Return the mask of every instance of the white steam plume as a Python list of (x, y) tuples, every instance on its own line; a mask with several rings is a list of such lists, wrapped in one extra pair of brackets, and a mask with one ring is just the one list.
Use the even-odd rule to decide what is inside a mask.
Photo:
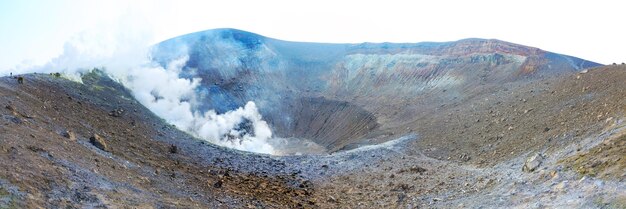
[[(148, 67), (145, 65), (137, 70), (131, 70), (129, 75), (121, 80), (133, 93), (136, 99), (156, 114), (177, 127), (197, 137), (219, 145), (247, 151), (262, 153), (273, 154), (275, 150), (266, 141), (272, 137), (271, 130), (258, 111), (254, 102), (248, 102), (244, 107), (222, 114), (218, 114), (212, 110), (202, 113), (192, 111), (193, 102), (197, 102), (195, 91), (201, 79), (184, 79), (179, 77), (181, 70), (189, 57), (185, 56), (173, 61), (168, 64), (167, 69), (159, 66)], [(249, 129), (241, 128), (241, 126), (249, 125)]]
[[(81, 34), (65, 44), (63, 54), (53, 59), (44, 66), (19, 68), (10, 70), (15, 74), (32, 72), (45, 73), (60, 72), (69, 78), (80, 81), (80, 75), (95, 67), (100, 68), (108, 75), (121, 83), (130, 90), (137, 100), (157, 115), (178, 128), (194, 136), (212, 143), (236, 149), (260, 153), (273, 154), (275, 149), (267, 142), (272, 136), (271, 130), (258, 111), (255, 103), (250, 101), (243, 107), (222, 114), (218, 114), (212, 110), (205, 112), (196, 112), (193, 108), (198, 101), (195, 89), (200, 85), (200, 78), (189, 79), (181, 78), (180, 73), (188, 58), (184, 56), (172, 61), (165, 68), (149, 59), (150, 34), (136, 28), (142, 22), (133, 22), (128, 19), (112, 27), (102, 26)], [(8, 75), (10, 72), (0, 72), (0, 75)]]

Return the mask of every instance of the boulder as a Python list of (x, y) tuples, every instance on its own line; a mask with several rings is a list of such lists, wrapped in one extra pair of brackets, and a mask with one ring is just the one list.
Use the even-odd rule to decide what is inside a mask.
[(223, 184), (223, 181), (221, 180), (219, 180), (217, 181), (213, 184), (214, 189), (215, 188), (221, 188)]
[(170, 145), (169, 150), (170, 153), (175, 154), (179, 152), (179, 148), (175, 145)]
[(69, 130), (68, 130), (61, 132), (61, 136), (62, 136), (72, 141), (75, 141), (76, 140), (76, 136), (75, 133)]
[(96, 147), (104, 151), (108, 151), (108, 147), (105, 140), (103, 138), (96, 134), (93, 134), (92, 138), (91, 136), (90, 139), (90, 143)]
[(116, 117), (121, 117), (123, 115), (124, 111), (124, 109), (118, 108), (115, 109), (109, 112), (109, 116)]
[(522, 168), (522, 171), (527, 172), (532, 172), (536, 170), (541, 164), (544, 158), (540, 153), (537, 153), (527, 159), (524, 164)]

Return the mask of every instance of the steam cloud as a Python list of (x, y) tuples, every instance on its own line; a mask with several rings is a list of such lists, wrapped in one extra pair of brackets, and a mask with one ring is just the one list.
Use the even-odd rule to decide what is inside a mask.
[(185, 56), (169, 63), (165, 69), (152, 63), (138, 68), (132, 68), (129, 75), (120, 79), (133, 93), (136, 99), (156, 114), (177, 127), (197, 137), (219, 145), (247, 151), (272, 154), (274, 150), (266, 141), (273, 136), (271, 130), (258, 111), (254, 102), (248, 102), (244, 107), (222, 114), (218, 114), (212, 110), (202, 113), (192, 111), (193, 103), (197, 102), (195, 91), (201, 79), (184, 79), (179, 77), (181, 70), (189, 57)]
[[(200, 102), (196, 93), (196, 89), (200, 84), (200, 78), (187, 79), (180, 76), (183, 67), (188, 60), (188, 56), (184, 55), (163, 66), (151, 61), (149, 56), (150, 42), (149, 33), (143, 33), (136, 29), (137, 22), (126, 22), (119, 25), (98, 30), (83, 33), (65, 44), (63, 53), (43, 66), (18, 68), (10, 70), (15, 74), (35, 72), (42, 73), (62, 72), (66, 77), (80, 82), (80, 76), (95, 67), (100, 68), (110, 77), (119, 82), (132, 91), (133, 95), (138, 101), (157, 115), (178, 128), (198, 138), (223, 146), (241, 150), (260, 153), (273, 154), (276, 150), (267, 142), (272, 136), (272, 132), (268, 125), (262, 118), (254, 102), (250, 101), (243, 107), (222, 114), (218, 114), (212, 110), (205, 112), (194, 111), (193, 107)], [(9, 75), (8, 69), (4, 72), (0, 71), (0, 75)]]

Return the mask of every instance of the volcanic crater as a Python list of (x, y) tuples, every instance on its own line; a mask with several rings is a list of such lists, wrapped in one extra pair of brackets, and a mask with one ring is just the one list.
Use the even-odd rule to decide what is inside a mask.
[[(624, 208), (626, 201), (625, 144), (626, 136), (626, 64), (605, 66), (590, 61), (493, 39), (467, 39), (450, 42), (332, 44), (282, 41), (235, 29), (216, 29), (193, 33), (164, 41), (154, 46), (150, 59), (164, 67), (173, 61), (186, 58), (177, 76), (189, 79), (202, 78), (195, 92), (193, 111), (227, 113), (253, 102), (274, 133), (271, 143), (279, 152), (269, 155), (236, 150), (209, 143), (173, 125), (142, 104), (131, 89), (111, 78), (105, 70), (84, 72), (79, 83), (59, 75), (37, 73), (0, 78), (0, 168), (0, 203), (1, 208), (343, 208)], [(243, 120), (232, 133), (255, 133), (250, 120)]]

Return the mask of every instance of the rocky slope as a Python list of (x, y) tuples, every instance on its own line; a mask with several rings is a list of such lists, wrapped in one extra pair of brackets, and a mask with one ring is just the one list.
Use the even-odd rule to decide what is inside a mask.
[[(0, 98), (2, 119), (0, 126), (0, 162), (1, 168), (0, 173), (0, 207), (37, 208), (113, 207), (202, 208), (237, 207), (256, 206), (282, 208), (308, 204), (308, 184), (285, 167), (284, 163), (265, 156), (255, 156), (206, 144), (187, 135), (168, 125), (134, 100), (125, 88), (96, 72), (83, 77), (85, 84), (41, 74), (26, 75), (24, 84), (18, 84), (15, 79), (6, 77), (0, 78)], [(97, 134), (101, 140), (94, 144), (90, 138)]]
[[(419, 134), (409, 134), (384, 143), (323, 155), (271, 157), (222, 148), (199, 141), (164, 123), (132, 99), (125, 89), (97, 73), (88, 75), (82, 84), (47, 75), (25, 75), (25, 84), (20, 85), (14, 78), (0, 78), (1, 109), (0, 162), (3, 168), (0, 172), (0, 207), (141, 207), (238, 208), (253, 207), (286, 208), (402, 207), (451, 208), (502, 207), (537, 208), (546, 207), (621, 208), (626, 204), (623, 141), (626, 131), (626, 125), (623, 121), (626, 105), (623, 79), (626, 79), (626, 66), (610, 66), (590, 70), (586, 73), (539, 81), (516, 91), (493, 95), (477, 100), (517, 104), (521, 112), (510, 111), (508, 105), (483, 106), (484, 114), (471, 114), (467, 117), (457, 117), (444, 111), (440, 120), (457, 121), (437, 130), (467, 130), (440, 133), (448, 140), (429, 140)], [(463, 125), (476, 123), (481, 127), (480, 117), (492, 118), (492, 114), (507, 117), (529, 117), (529, 121), (511, 119), (513, 127), (491, 125), (484, 128), (504, 131), (506, 136), (483, 143), (480, 131)], [(100, 135), (107, 147), (103, 149), (89, 139), (95, 134)], [(436, 146), (443, 146), (450, 150), (462, 150), (466, 155), (455, 155)], [(420, 143), (434, 143), (426, 148), (421, 148)], [(449, 109), (450, 113), (460, 112), (457, 107)], [(530, 163), (525, 163), (533, 156), (538, 156)], [(533, 168), (522, 172), (524, 166)], [(550, 124), (548, 130), (542, 124)], [(541, 105), (548, 102), (555, 105)]]
[[(239, 31), (219, 30), (194, 34), (162, 43), (155, 52), (153, 59), (167, 61), (181, 55), (189, 55), (185, 76), (203, 78), (206, 106), (196, 108), (215, 108), (223, 112), (250, 100), (254, 100), (279, 136), (310, 139), (325, 149), (317, 154), (294, 156), (269, 156), (222, 148), (194, 138), (165, 123), (136, 101), (128, 90), (98, 71), (83, 75), (83, 84), (50, 75), (34, 74), (24, 75), (24, 84), (19, 84), (15, 78), (0, 77), (0, 167), (0, 196), (0, 208), (77, 208), (90, 207), (125, 208), (402, 208), (622, 208), (626, 206), (626, 181), (624, 142), (626, 134), (626, 65), (589, 67), (595, 63), (500, 41), (472, 39), (446, 43), (338, 45), (283, 42)], [(189, 39), (204, 44), (188, 45)]]

